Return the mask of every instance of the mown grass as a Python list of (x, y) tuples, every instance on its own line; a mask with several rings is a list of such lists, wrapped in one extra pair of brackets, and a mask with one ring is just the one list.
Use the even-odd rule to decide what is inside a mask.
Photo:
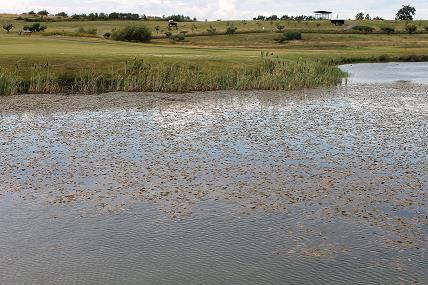
[(132, 60), (114, 68), (109, 72), (102, 72), (95, 70), (66, 71), (58, 73), (52, 71), (48, 63), (43, 65), (35, 65), (28, 69), (21, 70), (18, 65), (14, 70), (0, 70), (0, 94), (4, 95), (24, 93), (73, 93), (88, 94), (104, 92), (125, 91), (176, 92), (219, 90), (248, 90), (252, 89), (275, 90), (290, 90), (298, 88), (305, 88), (334, 85), (345, 75), (334, 64), (326, 62), (310, 60), (290, 61), (275, 57), (263, 55), (255, 65), (234, 67), (230, 65), (215, 69), (198, 64), (186, 63), (178, 63), (172, 64), (165, 62), (147, 63), (142, 60)]

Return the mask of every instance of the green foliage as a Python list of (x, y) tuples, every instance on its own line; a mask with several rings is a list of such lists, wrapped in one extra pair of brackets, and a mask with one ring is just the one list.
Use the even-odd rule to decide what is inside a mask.
[(167, 31), (164, 33), (166, 38), (171, 38), (172, 37), (172, 33), (169, 31)]
[(97, 29), (95, 28), (90, 28), (80, 27), (75, 31), (82, 34), (87, 34), (96, 35), (97, 33)]
[(395, 32), (395, 29), (393, 27), (385, 26), (386, 27), (381, 27), (381, 31), (384, 33), (388, 34), (388, 35)]
[(371, 20), (371, 16), (368, 14), (366, 14), (364, 19), (367, 20)]
[(416, 32), (418, 28), (417, 27), (416, 25), (406, 25), (405, 30), (408, 34), (412, 34)]
[(365, 13), (361, 12), (357, 14), (355, 18), (357, 20), (364, 20), (364, 14)]
[(216, 33), (216, 28), (211, 25), (210, 25), (208, 29), (207, 30), (208, 34), (213, 35)]
[(416, 12), (416, 10), (414, 7), (407, 5), (403, 6), (402, 7), (397, 13), (396, 16), (396, 20), (408, 20), (412, 21), (414, 16)]
[(427, 31), (428, 33), (428, 26), (425, 26), (425, 31)]
[(4, 24), (3, 27), (3, 28), (8, 34), (13, 28), (13, 24)]
[(46, 10), (41, 10), (43, 11), (39, 11), (37, 14), (41, 16), (45, 16), (49, 15), (49, 12)]
[(228, 24), (226, 30), (226, 34), (231, 35), (235, 33), (237, 33), (235, 32), (239, 29), (232, 24)]
[(297, 31), (289, 31), (285, 32), (279, 37), (275, 39), (277, 42), (282, 43), (293, 40), (300, 40), (302, 39), (302, 35), (301, 32)]
[(58, 13), (54, 16), (63, 17), (68, 17), (68, 16), (65, 12), (61, 12), (59, 13)]
[(103, 37), (106, 39), (110, 39), (111, 35), (111, 33), (109, 32), (107, 32), (103, 34)]
[(276, 27), (279, 32), (281, 32), (285, 29), (285, 25), (281, 25), (280, 23), (277, 23)]
[(334, 85), (339, 82), (343, 74), (334, 63), (315, 60), (288, 61), (274, 57), (265, 55), (250, 67), (244, 65), (237, 67), (230, 65), (217, 69), (213, 69), (205, 65), (189, 63), (175, 63), (159, 61), (155, 63), (147, 63), (141, 60), (127, 61), (122, 68), (101, 72), (90, 69), (77, 69), (55, 73), (51, 68), (47, 68), (48, 64), (37, 65), (17, 71), (9, 72), (0, 69), (0, 95), (27, 93), (66, 93), (91, 94), (105, 92), (127, 91), (134, 92), (181, 92), (215, 90), (289, 90), (299, 88), (305, 88)]
[(179, 34), (177, 34), (169, 37), (171, 40), (176, 41), (184, 41), (185, 39), (185, 34), (181, 33)]
[(150, 30), (146, 26), (140, 25), (129, 25), (127, 26), (113, 31), (111, 35), (111, 39), (117, 41), (142, 42), (148, 42), (152, 39), (152, 34)]
[(373, 27), (361, 25), (356, 25), (358, 26), (354, 26), (352, 29), (363, 33), (365, 34), (373, 32), (375, 29)]
[(42, 32), (46, 30), (48, 28), (44, 25), (39, 24), (41, 23), (35, 23), (29, 26), (24, 26), (23, 29), (24, 31), (37, 32)]

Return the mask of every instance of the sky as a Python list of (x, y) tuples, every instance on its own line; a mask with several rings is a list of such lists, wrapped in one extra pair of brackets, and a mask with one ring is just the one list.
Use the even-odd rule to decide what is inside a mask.
[(196, 17), (200, 20), (233, 19), (251, 19), (258, 15), (312, 15), (314, 10), (325, 10), (332, 11), (334, 16), (345, 19), (352, 18), (359, 12), (369, 13), (372, 17), (377, 16), (392, 20), (402, 5), (410, 5), (415, 7), (417, 11), (415, 19), (428, 19), (428, 0), (378, 0), (290, 0), (191, 0), (86, 0), (0, 0), (0, 13), (20, 13), (32, 10), (38, 11), (45, 9), (52, 13), (57, 13), (63, 11), (70, 14), (79, 13), (102, 12), (128, 12), (158, 16), (174, 14), (183, 14), (192, 17)]

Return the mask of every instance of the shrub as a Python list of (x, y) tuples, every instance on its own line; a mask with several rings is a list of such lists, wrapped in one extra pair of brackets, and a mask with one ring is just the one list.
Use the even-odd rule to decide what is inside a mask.
[(171, 38), (172, 34), (172, 33), (168, 31), (164, 33), (166, 38)]
[(278, 23), (277, 24), (277, 29), (280, 33), (281, 32), (285, 29), (285, 26)]
[(384, 33), (388, 34), (388, 35), (395, 32), (395, 29), (392, 27), (381, 27), (381, 31)]
[(83, 34), (87, 34), (96, 35), (97, 33), (97, 29), (95, 28), (87, 28), (81, 27), (77, 29), (76, 32)]
[(425, 26), (425, 29), (428, 33), (428, 26)]
[(11, 29), (12, 31), (13, 25), (14, 24), (5, 24), (4, 23), (3, 28), (8, 34), (10, 31)]
[(185, 35), (181, 33), (179, 34), (177, 34), (168, 38), (172, 39), (170, 40), (177, 41), (184, 41), (185, 39)]
[(207, 30), (208, 34), (212, 35), (216, 33), (216, 28), (211, 25), (210, 25), (208, 29)]
[(106, 39), (110, 39), (111, 35), (111, 33), (109, 32), (105, 32), (107, 33), (103, 34), (103, 37)]
[(287, 41), (296, 40), (301, 40), (302, 38), (301, 32), (295, 31), (289, 31), (282, 34), (281, 37), (277, 38), (276, 41), (280, 43), (283, 43)]
[(413, 25), (408, 25), (405, 27), (405, 31), (409, 34), (412, 34), (416, 32), (417, 30), (417, 26)]
[(352, 29), (356, 30), (365, 34), (373, 32), (375, 29), (372, 27), (368, 26), (356, 25), (358, 26), (354, 26)]
[(42, 25), (39, 23), (35, 23), (29, 26), (24, 26), (23, 30), (25, 30), (33, 32), (41, 32), (46, 30), (47, 28), (46, 26)]
[(229, 25), (228, 25), (226, 29), (226, 34), (231, 35), (235, 33), (236, 33), (236, 32), (238, 28), (234, 26), (233, 25), (233, 24)]
[(140, 25), (128, 25), (128, 26), (116, 30), (112, 32), (111, 37), (112, 40), (120, 41), (141, 42), (148, 42), (151, 40), (152, 36), (151, 32), (147, 27)]

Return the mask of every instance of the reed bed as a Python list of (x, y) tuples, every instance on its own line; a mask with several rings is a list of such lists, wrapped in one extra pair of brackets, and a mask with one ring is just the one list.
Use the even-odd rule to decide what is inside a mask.
[(112, 66), (111, 70), (107, 72), (92, 70), (63, 71), (58, 73), (50, 67), (48, 63), (41, 65), (35, 65), (30, 68), (20, 69), (18, 65), (14, 70), (0, 70), (0, 95), (6, 95), (28, 93), (37, 93), (41, 94), (56, 93), (90, 94), (122, 91), (129, 92), (179, 92), (225, 90), (288, 90), (333, 85), (338, 83), (344, 75), (335, 64), (324, 61), (308, 60), (288, 61), (280, 58), (268, 56), (263, 54), (257, 64), (250, 66), (225, 66), (221, 68), (214, 68), (192, 63), (171, 63), (167, 62), (147, 63), (142, 60), (130, 60), (120, 65)]

